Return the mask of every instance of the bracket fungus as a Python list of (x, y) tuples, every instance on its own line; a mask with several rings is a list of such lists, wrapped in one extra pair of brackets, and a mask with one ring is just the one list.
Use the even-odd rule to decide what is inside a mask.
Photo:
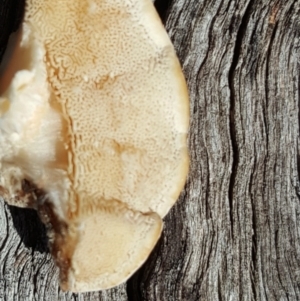
[(24, 19), (20, 30), (10, 42), (15, 47), (8, 47), (0, 72), (0, 129), (1, 195), (12, 205), (37, 209), (42, 221), (49, 227), (49, 241), (52, 254), (60, 271), (60, 284), (63, 289), (78, 292), (105, 289), (115, 286), (127, 280), (145, 261), (159, 238), (162, 230), (162, 219), (176, 201), (185, 182), (189, 163), (186, 139), (189, 119), (188, 95), (185, 80), (171, 42), (150, 0), (27, 0)]

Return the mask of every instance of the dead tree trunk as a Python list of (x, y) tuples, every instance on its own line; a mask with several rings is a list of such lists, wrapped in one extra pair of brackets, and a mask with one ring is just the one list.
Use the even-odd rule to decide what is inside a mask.
[[(0, 200), (0, 300), (108, 300), (125, 301), (150, 300), (176, 301), (257, 300), (300, 300), (300, 187), (299, 183), (300, 163), (299, 125), (300, 107), (300, 0), (157, 0), (156, 5), (178, 53), (189, 86), (191, 119), (189, 141), (191, 160), (190, 172), (186, 186), (177, 204), (166, 218), (163, 236), (146, 264), (126, 283), (114, 289), (96, 293), (74, 294), (60, 292), (57, 279), (58, 274), (47, 248), (45, 230), (34, 211), (10, 207)], [(15, 30), (23, 0), (0, 0), (0, 55), (2, 54), (10, 31)]]

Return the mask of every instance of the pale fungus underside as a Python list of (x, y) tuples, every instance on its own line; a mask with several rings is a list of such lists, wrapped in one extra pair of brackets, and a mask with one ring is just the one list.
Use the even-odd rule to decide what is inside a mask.
[[(45, 224), (50, 225), (49, 239), (53, 256), (60, 270), (61, 287), (66, 290), (85, 291), (104, 289), (120, 284), (133, 274), (147, 258), (159, 238), (162, 228), (162, 219), (175, 202), (185, 182), (188, 169), (188, 155), (186, 143), (189, 116), (188, 97), (185, 81), (172, 45), (150, 0), (74, 0), (70, 1), (46, 0), (28, 0), (22, 26), (15, 38), (14, 47), (7, 51), (5, 60), (0, 70), (0, 135), (1, 191), (8, 203), (19, 206), (36, 208)], [(36, 188), (29, 192), (24, 190), (24, 181), (29, 182)]]

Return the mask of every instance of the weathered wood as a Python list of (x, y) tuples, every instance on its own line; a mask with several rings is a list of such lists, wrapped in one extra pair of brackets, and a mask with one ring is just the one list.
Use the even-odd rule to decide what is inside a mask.
[[(299, 131), (300, 103), (300, 0), (214, 0), (157, 0), (156, 4), (180, 58), (188, 83), (191, 99), (191, 120), (189, 140), (191, 159), (191, 167), (187, 185), (178, 202), (166, 218), (163, 236), (147, 262), (128, 282), (114, 289), (97, 293), (81, 294), (61, 293), (57, 283), (57, 271), (48, 252), (44, 228), (34, 211), (10, 207), (0, 201), (0, 300), (149, 300), (186, 301), (211, 300), (300, 300), (300, 187), (299, 183), (300, 161)], [(9, 29), (15, 29), (15, 17), (11, 11), (13, 0), (0, 0), (0, 55)]]

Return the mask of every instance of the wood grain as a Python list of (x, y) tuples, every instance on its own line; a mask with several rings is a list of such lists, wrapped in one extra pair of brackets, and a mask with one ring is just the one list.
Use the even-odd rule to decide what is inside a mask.
[[(188, 180), (178, 202), (165, 219), (165, 228), (162, 238), (147, 262), (128, 282), (114, 289), (98, 293), (74, 294), (60, 292), (57, 280), (57, 270), (48, 252), (45, 230), (34, 211), (10, 207), (0, 201), (0, 300), (112, 300), (123, 301), (150, 300), (176, 301), (257, 300), (300, 300), (300, 187), (299, 183), (300, 161), (299, 127), (300, 109), (300, 0), (294, 0), (213, 0), (157, 0), (155, 4), (164, 22), (178, 54), (189, 86), (191, 118), (189, 140), (191, 164)], [(9, 32), (15, 29), (20, 14), (12, 0), (0, 0), (0, 56), (3, 51)]]

